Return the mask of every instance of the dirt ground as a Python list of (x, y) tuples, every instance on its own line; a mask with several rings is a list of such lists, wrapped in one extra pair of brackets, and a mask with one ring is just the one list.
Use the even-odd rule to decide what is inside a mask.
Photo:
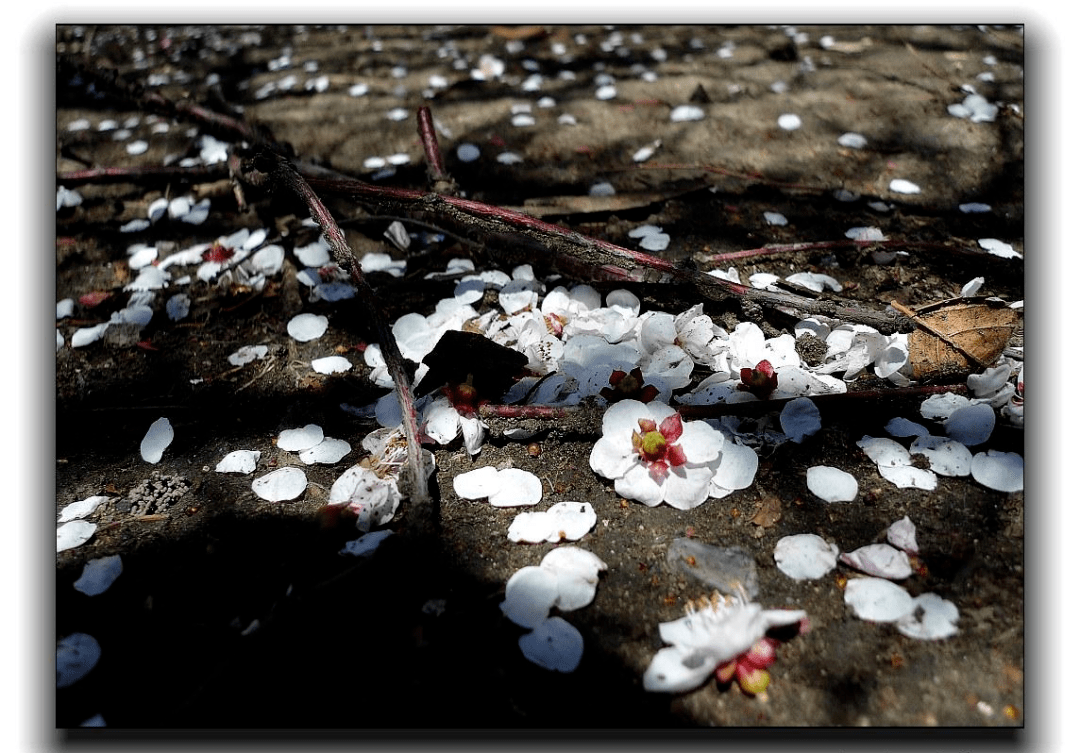
[[(56, 694), (56, 726), (75, 727), (99, 713), (111, 728), (603, 728), (863, 726), (1015, 727), (1024, 725), (1024, 495), (990, 491), (970, 478), (942, 478), (935, 492), (895, 489), (854, 444), (898, 414), (919, 421), (919, 399), (888, 401), (827, 413), (821, 433), (763, 458), (753, 486), (687, 512), (623, 501), (584, 461), (597, 437), (559, 425), (544, 431), (535, 457), (524, 444), (492, 438), (473, 460), (457, 445), (435, 449), (439, 546), (419, 550), (400, 526), (370, 560), (337, 554), (358, 532), (320, 513), (335, 478), (363, 456), (359, 440), (377, 425), (341, 410), (379, 397), (356, 344), (376, 339), (357, 303), (301, 303), (301, 310), (328, 315), (330, 330), (317, 342), (297, 343), (284, 329), (297, 304), (285, 274), (260, 294), (191, 284), (192, 315), (174, 324), (160, 310), (140, 335), (71, 348), (73, 330), (102, 320), (126, 302), (126, 248), (135, 241), (191, 246), (243, 228), (268, 227), (288, 249), (314, 238), (299, 207), (272, 196), (241, 212), (230, 190), (213, 192), (209, 219), (199, 227), (166, 220), (139, 234), (118, 232), (156, 198), (183, 194), (189, 185), (101, 182), (77, 186), (84, 203), (57, 213), (56, 300), (100, 290), (118, 294), (56, 324), (66, 344), (56, 352), (56, 508), (98, 493), (110, 496), (91, 541), (56, 556), (56, 633), (88, 632), (100, 642), (103, 658), (85, 678)], [(942, 27), (349, 27), (169, 28), (58, 28), (57, 53), (95, 61), (145, 83), (171, 99), (190, 99), (265, 127), (305, 160), (368, 180), (367, 158), (407, 153), (409, 161), (379, 183), (425, 189), (427, 180), (413, 113), (427, 103), (436, 117), (447, 167), (467, 197), (536, 213), (591, 236), (636, 248), (628, 230), (652, 222), (672, 236), (667, 258), (711, 270), (707, 256), (770, 244), (841, 240), (847, 228), (871, 226), (914, 245), (885, 267), (849, 246), (732, 261), (744, 280), (754, 272), (824, 271), (844, 284), (843, 297), (880, 311), (893, 299), (913, 305), (954, 297), (976, 275), (986, 278), (982, 294), (1024, 299), (1023, 260), (943, 249), (932, 241), (978, 251), (977, 239), (996, 238), (1024, 252), (1023, 35), (1018, 29)], [(765, 698), (714, 684), (680, 695), (645, 693), (640, 677), (662, 642), (656, 624), (679, 617), (684, 602), (709, 590), (665, 567), (666, 546), (688, 532), (701, 541), (745, 548), (755, 556), (762, 605), (806, 609), (812, 630), (782, 644)], [(556, 546), (512, 544), (505, 532), (518, 511), (458, 498), (451, 479), (470, 468), (502, 463), (532, 471), (544, 481), (545, 501), (589, 501), (599, 519), (579, 544), (608, 563), (592, 605), (565, 615), (585, 637), (584, 659), (571, 674), (547, 671), (526, 661), (516, 645), (522, 632), (498, 610), (508, 576)], [(934, 591), (960, 608), (959, 634), (943, 641), (912, 641), (891, 626), (858, 620), (843, 601), (843, 566), (818, 581), (791, 581), (772, 562), (778, 538), (815, 532), (847, 551), (880, 540), (889, 524), (907, 515), (916, 524), (924, 568), (902, 584), (913, 594)], [(135, 157), (97, 123), (139, 115), (128, 103), (57, 75), (57, 170), (163, 164), (167, 155), (197, 154), (196, 135), (186, 124), (155, 134), (145, 119), (131, 125), (150, 148)], [(352, 443), (353, 452), (334, 466), (304, 466), (310, 485), (298, 502), (268, 503), (251, 493), (251, 478), (212, 471), (228, 451), (261, 450), (258, 472), (300, 462), (273, 444), (280, 431), (310, 423)], [(370, 276), (391, 321), (410, 310), (428, 314), (454, 285), (421, 280), (454, 257), (471, 256), (479, 268), (500, 266), (482, 238), (447, 238), (408, 262), (409, 277)], [(400, 254), (382, 235), (390, 220), (379, 207), (328, 200), (355, 251)], [(856, 502), (826, 505), (807, 492), (804, 469), (819, 463), (843, 468), (860, 481)], [(124, 573), (106, 593), (90, 598), (72, 588), (88, 559), (122, 554)], [(595, 283), (600, 290), (631, 286), (647, 307), (679, 313), (697, 301), (662, 285)], [(138, 447), (151, 422), (168, 416), (177, 436), (157, 466), (142, 462)], [(1002, 106), (993, 122), (972, 122), (946, 112), (967, 95), (965, 84)], [(141, 518), (122, 504), (147, 480), (179, 490)], [(309, 363), (338, 349), (355, 365), (346, 375), (317, 375)], [(1023, 453), (1023, 432), (1000, 423), (985, 447)], [(267, 344), (270, 360), (233, 369), (226, 356), (248, 344)], [(506, 63), (501, 79), (473, 80), (469, 73), (488, 52)], [(736, 303), (705, 301), (705, 311), (721, 324), (745, 317)], [(671, 122), (670, 109), (688, 103), (705, 109), (701, 121)], [(510, 124), (515, 104), (531, 104), (532, 127)], [(262, 86), (295, 74), (296, 87), (256, 97)], [(651, 169), (633, 161), (635, 151), (658, 142)], [(481, 159), (463, 163), (455, 151), (464, 142), (478, 145)], [(617, 94), (599, 100), (597, 74), (610, 74)], [(615, 197), (589, 197), (589, 187), (604, 180), (616, 187)], [(866, 136), (863, 150), (837, 145), (845, 131)], [(919, 185), (918, 195), (889, 190), (898, 177)], [(788, 330), (793, 320), (766, 312), (766, 324)], [(988, 214), (957, 211), (966, 201), (989, 204)], [(799, 114), (798, 130), (777, 127), (783, 113)], [(752, 521), (762, 507), (780, 510), (765, 526)], [(327, 75), (326, 91), (305, 90), (304, 81)], [(785, 226), (767, 224), (765, 211), (785, 214)], [(544, 77), (538, 92), (522, 86), (535, 72)], [(495, 161), (506, 150), (522, 156), (514, 165)], [(409, 113), (401, 122), (385, 117), (396, 106)], [(95, 127), (68, 131), (82, 117)]]

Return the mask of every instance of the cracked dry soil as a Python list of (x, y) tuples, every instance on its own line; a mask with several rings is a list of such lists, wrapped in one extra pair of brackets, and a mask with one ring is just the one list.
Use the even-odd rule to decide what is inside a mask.
[[(819, 434), (763, 457), (753, 486), (687, 512), (623, 501), (588, 468), (591, 427), (551, 426), (539, 437), (540, 456), (494, 433), (475, 459), (456, 446), (436, 448), (437, 546), (420, 547), (402, 530), (366, 561), (337, 554), (356, 533), (320, 512), (334, 479), (361, 457), (360, 439), (376, 425), (340, 410), (378, 397), (355, 344), (375, 340), (358, 304), (303, 302), (288, 269), (260, 295), (191, 285), (192, 315), (176, 324), (159, 312), (139, 336), (151, 350), (123, 338), (56, 352), (56, 506), (107, 493), (94, 538), (56, 557), (56, 636), (85, 631), (100, 641), (103, 658), (86, 677), (56, 695), (56, 726), (70, 729), (99, 712), (112, 728), (288, 728), (843, 726), (1016, 726), (1024, 723), (1024, 495), (992, 492), (969, 478), (942, 478), (935, 492), (892, 488), (854, 443), (897, 415), (920, 421), (918, 399), (882, 401), (825, 413)], [(424, 188), (426, 179), (414, 120), (388, 121), (386, 110), (427, 104), (450, 134), (439, 137), (452, 174), (468, 197), (504, 206), (537, 208), (548, 220), (633, 248), (627, 231), (648, 221), (672, 237), (666, 257), (705, 267), (704, 256), (776, 243), (836, 240), (851, 226), (878, 226), (888, 238), (973, 244), (993, 236), (1023, 252), (1023, 113), (1003, 108), (993, 123), (973, 123), (946, 114), (993, 54), (995, 79), (979, 86), (991, 101), (1023, 104), (1023, 36), (1017, 30), (931, 27), (815, 27), (797, 44), (779, 28), (743, 27), (289, 27), (230, 28), (166, 29), (149, 45), (140, 27), (57, 28), (58, 53), (84, 55), (135, 80), (169, 72), (162, 95), (242, 110), (307, 160), (363, 178), (366, 157), (403, 152), (412, 158), (386, 184)], [(661, 643), (656, 627), (708, 590), (665, 567), (666, 546), (689, 531), (701, 541), (745, 548), (755, 556), (763, 605), (806, 609), (812, 630), (783, 644), (764, 700), (713, 684), (680, 696), (644, 693), (640, 676)], [(457, 498), (451, 480), (466, 469), (503, 462), (528, 470), (544, 481), (544, 502), (589, 501), (600, 521), (579, 544), (608, 563), (592, 605), (565, 615), (585, 636), (584, 659), (573, 674), (551, 673), (524, 660), (516, 644), (521, 631), (498, 610), (507, 577), (555, 546), (512, 544), (505, 533), (517, 511)], [(303, 207), (279, 196), (263, 199), (242, 213), (229, 191), (213, 191), (210, 218), (200, 227), (163, 222), (135, 238), (117, 231), (158, 196), (183, 194), (190, 186), (122, 183), (79, 186), (83, 205), (57, 214), (56, 300), (96, 290), (119, 291), (128, 280), (124, 249), (135, 240), (186, 246), (251, 226), (284, 233), (286, 249), (307, 241)], [(819, 581), (793, 581), (776, 570), (771, 554), (779, 537), (815, 532), (847, 551), (880, 540), (887, 525), (906, 515), (916, 524), (924, 569), (902, 584), (913, 594), (934, 591), (960, 608), (959, 635), (935, 643), (907, 639), (890, 626), (858, 620), (843, 603), (843, 565)], [(846, 247), (733, 261), (740, 273), (824, 271), (844, 283), (843, 297), (880, 310), (893, 298), (914, 305), (954, 297), (970, 278), (985, 276), (984, 294), (1023, 299), (1023, 261), (914, 246), (890, 266), (874, 266), (866, 252)], [(185, 125), (148, 138), (149, 152), (134, 158), (106, 133), (66, 131), (76, 118), (123, 120), (138, 113), (127, 103), (57, 77), (57, 169), (158, 164), (195, 142)], [(273, 445), (279, 431), (309, 423), (352, 443), (355, 451), (335, 466), (308, 466), (308, 491), (295, 503), (265, 503), (251, 494), (251, 478), (211, 470), (231, 449), (260, 449), (259, 471), (300, 461)], [(474, 257), (478, 267), (501, 265), (507, 238), (449, 237), (429, 254), (409, 258), (409, 277), (370, 276), (391, 321), (409, 311), (429, 312), (453, 286), (421, 279), (456, 256)], [(327, 198), (354, 250), (391, 252), (379, 208)], [(296, 89), (259, 100), (252, 93), (280, 73), (267, 66), (291, 47), (294, 73), (308, 60), (331, 79), (326, 93)], [(821, 504), (805, 488), (805, 469), (820, 463), (842, 468), (859, 479), (859, 497), (849, 504)], [(71, 587), (87, 559), (120, 553), (125, 571), (108, 591), (91, 599)], [(449, 43), (471, 62), (487, 51), (508, 62), (503, 81), (474, 81), (437, 53)], [(647, 307), (679, 312), (698, 301), (664, 285), (595, 283), (601, 290), (630, 286)], [(156, 467), (139, 459), (139, 443), (151, 422), (169, 416), (177, 436)], [(284, 328), (297, 310), (327, 314), (331, 328), (318, 342), (297, 343)], [(530, 129), (510, 126), (510, 107), (546, 94), (557, 100)], [(639, 169), (629, 155), (660, 138), (656, 162), (725, 169)], [(308, 365), (339, 348), (355, 365), (346, 375), (319, 376)], [(225, 358), (243, 344), (268, 344), (268, 359), (233, 370)], [(1023, 432), (1000, 424), (986, 447), (1023, 453)], [(595, 181), (609, 180), (629, 202), (621, 207), (585, 198)], [(707, 110), (704, 121), (671, 123), (669, 108), (695, 100)], [(616, 99), (597, 100), (593, 81), (598, 62), (616, 79)], [(535, 60), (547, 83), (539, 94), (521, 91), (525, 59)], [(721, 323), (745, 318), (736, 302), (705, 301), (705, 310)], [(835, 143), (846, 130), (863, 133), (871, 145), (856, 151)], [(479, 145), (482, 159), (462, 164), (453, 154), (464, 141)], [(781, 113), (798, 112), (804, 125), (789, 133), (775, 125)], [(920, 185), (918, 196), (889, 193), (895, 176)], [(109, 302), (75, 314), (84, 323), (107, 319)], [(451, 82), (425, 101), (420, 94), (436, 72)], [(988, 214), (961, 214), (956, 205), (973, 200), (993, 206)], [(764, 324), (789, 331), (793, 320), (766, 310)], [(512, 166), (493, 160), (505, 148), (525, 158)], [(362, 80), (371, 86), (364, 97), (348, 97), (347, 87)], [(768, 226), (763, 211), (782, 212), (790, 224)], [(844, 44), (832, 50), (815, 44), (826, 33)], [(564, 44), (574, 59), (558, 61), (552, 43)], [(623, 54), (601, 43), (621, 32)], [(854, 203), (835, 200), (837, 188), (860, 195)], [(145, 50), (146, 67), (132, 65), (134, 47)], [(643, 81), (635, 64), (657, 72), (656, 81)], [(725, 42), (735, 42), (730, 60), (715, 54)], [(544, 259), (527, 249), (525, 259), (544, 271)], [(867, 207), (874, 198), (891, 205), (884, 213)], [(439, 228), (438, 216), (412, 217)], [(567, 111), (577, 126), (555, 123)], [(77, 325), (59, 321), (66, 339)]]

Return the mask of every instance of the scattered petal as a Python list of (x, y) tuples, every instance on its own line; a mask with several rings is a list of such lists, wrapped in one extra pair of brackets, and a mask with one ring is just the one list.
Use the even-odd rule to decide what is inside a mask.
[(840, 549), (834, 544), (830, 544), (815, 534), (796, 534), (780, 538), (774, 550), (774, 558), (779, 569), (787, 576), (797, 580), (816, 579), (823, 576), (835, 568)]
[(584, 642), (580, 632), (560, 616), (546, 618), (531, 631), (519, 638), (519, 647), (528, 660), (546, 669), (567, 673), (575, 670), (579, 664), (583, 654)]
[(883, 466), (879, 465), (878, 470), (883, 477), (899, 488), (916, 488), (929, 491), (935, 490), (937, 484), (937, 477), (934, 472), (912, 466)]
[(528, 512), (519, 514), (511, 524), (508, 534), (509, 539), (516, 542), (538, 543), (544, 541), (557, 544), (560, 540), (575, 541), (583, 537), (596, 524), (596, 514), (589, 503), (567, 501), (557, 503), (544, 512)]
[(346, 543), (344, 547), (339, 553), (343, 555), (350, 555), (360, 557), (367, 557), (372, 555), (383, 541), (395, 532), (391, 530), (388, 529), (366, 533), (359, 538)]
[(936, 640), (949, 637), (959, 632), (956, 624), (959, 619), (959, 612), (955, 604), (933, 593), (924, 593), (914, 598), (914, 608), (911, 613), (897, 620), (897, 629), (904, 635), (910, 638), (922, 640)]
[(500, 604), (500, 608), (506, 617), (522, 627), (531, 628), (537, 627), (547, 618), (559, 595), (559, 580), (555, 573), (539, 566), (527, 566), (516, 571), (507, 582), (505, 589), (505, 598)]
[(81, 519), (91, 514), (102, 504), (108, 500), (108, 497), (104, 495), (95, 495), (80, 501), (74, 502), (67, 505), (62, 509), (57, 522), (68, 522), (72, 520)]
[(299, 342), (307, 342), (320, 338), (326, 331), (328, 327), (328, 320), (326, 316), (307, 313), (302, 313), (292, 318), (287, 325), (288, 334)]
[(823, 501), (830, 502), (846, 502), (854, 500), (858, 494), (858, 484), (856, 479), (850, 474), (837, 468), (828, 466), (814, 466), (807, 469), (806, 477), (809, 490)]
[(261, 453), (260, 451), (244, 450), (236, 450), (228, 454), (219, 462), (215, 468), (216, 472), (225, 473), (236, 473), (249, 474), (254, 471)]
[(252, 491), (262, 499), (273, 502), (287, 501), (297, 498), (307, 489), (307, 479), (305, 474), (301, 469), (293, 467), (284, 467), (256, 479), (252, 482)]
[(911, 454), (920, 454), (929, 458), (931, 470), (940, 475), (960, 477), (969, 475), (971, 468), (971, 453), (963, 443), (949, 438), (928, 435), (917, 437), (910, 447)]
[(912, 613), (915, 608), (914, 600), (903, 588), (892, 582), (881, 578), (850, 578), (846, 584), (844, 597), (845, 603), (852, 607), (860, 619), (877, 622), (894, 622)]
[(907, 515), (904, 518), (893, 523), (887, 531), (887, 538), (888, 542), (911, 555), (917, 555), (919, 550), (916, 541), (916, 532), (915, 525)]
[(779, 116), (777, 123), (781, 129), (790, 131), (799, 129), (802, 124), (801, 118), (795, 114), (786, 113)]
[(63, 551), (80, 546), (92, 537), (98, 526), (94, 523), (82, 520), (76, 520), (62, 524), (56, 530), (57, 552)]
[(101, 648), (97, 641), (87, 633), (74, 633), (62, 639), (57, 643), (56, 654), (56, 688), (63, 688), (68, 687), (84, 677), (92, 670), (99, 660), (101, 655)]
[(228, 356), (229, 363), (235, 366), (242, 366), (253, 361), (264, 358), (268, 352), (268, 347), (264, 345), (246, 346), (242, 347)]
[(352, 368), (352, 363), (347, 359), (342, 356), (331, 356), (313, 360), (311, 363), (313, 370), (322, 374), (333, 374), (346, 372)]
[(168, 419), (163, 417), (153, 423), (141, 443), (140, 452), (142, 459), (146, 462), (154, 464), (158, 463), (161, 459), (164, 451), (174, 439), (174, 431)]
[(904, 179), (893, 179), (889, 185), (889, 190), (897, 193), (908, 194), (917, 194), (921, 192), (920, 187), (912, 182)]
[(123, 569), (120, 555), (118, 554), (87, 561), (80, 577), (74, 584), (75, 589), (89, 596), (99, 595), (107, 590), (121, 573)]
[(808, 397), (801, 397), (788, 401), (784, 406), (780, 415), (780, 424), (785, 434), (794, 442), (801, 443), (804, 439), (817, 433), (821, 428), (821, 421), (820, 412), (813, 400)]
[(962, 407), (951, 413), (944, 423), (944, 428), (948, 437), (970, 447), (982, 444), (988, 440), (995, 426), (996, 420), (996, 414), (992, 406), (982, 403)]
[(899, 550), (888, 544), (871, 544), (841, 555), (840, 561), (868, 575), (895, 580), (901, 580), (908, 577), (913, 573), (908, 556)]
[(320, 425), (309, 424), (301, 428), (282, 430), (277, 439), (277, 445), (279, 449), (291, 452), (300, 452), (315, 446), (324, 440), (324, 432)]
[(992, 450), (976, 454), (971, 460), (971, 475), (979, 483), (994, 490), (1004, 492), (1018, 492), (1024, 489), (1024, 458), (1015, 453)]

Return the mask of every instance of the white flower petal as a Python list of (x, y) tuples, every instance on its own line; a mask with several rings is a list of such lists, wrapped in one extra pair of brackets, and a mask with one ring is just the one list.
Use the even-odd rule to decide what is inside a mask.
[(962, 477), (968, 475), (971, 469), (971, 453), (965, 445), (955, 440), (943, 437), (926, 435), (917, 437), (910, 447), (911, 454), (921, 454), (927, 457), (930, 462), (931, 470), (941, 475)]
[(779, 569), (787, 576), (797, 580), (816, 579), (823, 576), (835, 568), (840, 549), (834, 544), (830, 544), (815, 534), (796, 534), (780, 538), (774, 550), (774, 558)]
[(719, 464), (712, 478), (712, 484), (722, 489), (733, 491), (748, 488), (753, 482), (759, 466), (759, 457), (753, 448), (733, 442), (729, 442), (725, 445)]
[(338, 462), (351, 452), (351, 446), (347, 441), (333, 438), (324, 438), (321, 442), (314, 446), (300, 452), (299, 456), (302, 462), (309, 465), (314, 463), (333, 464)]
[(684, 657), (684, 650), (678, 646), (671, 646), (661, 649), (655, 654), (643, 677), (643, 689), (650, 692), (659, 692), (678, 693), (690, 691), (702, 685), (715, 670), (717, 665), (705, 661), (703, 657)]
[(933, 593), (924, 593), (914, 598), (914, 611), (896, 621), (897, 630), (909, 638), (923, 640), (936, 640), (952, 636), (958, 632), (956, 624), (959, 619), (959, 611), (954, 604)]
[(1006, 492), (1015, 492), (1022, 491), (1024, 487), (1024, 458), (1015, 453), (992, 450), (985, 452), (980, 452), (972, 458), (971, 467), (972, 477), (979, 483), (997, 491)]
[(892, 439), (863, 436), (864, 437), (855, 443), (861, 448), (870, 460), (877, 464), (879, 468), (888, 467), (911, 466), (910, 452), (902, 445)]
[(321, 374), (333, 374), (346, 372), (352, 368), (352, 363), (347, 359), (341, 356), (330, 356), (312, 360), (311, 365), (314, 371)]
[(328, 317), (307, 313), (303, 313), (294, 317), (288, 322), (287, 329), (289, 335), (294, 339), (300, 342), (306, 342), (318, 339), (326, 332), (328, 325)]
[(796, 443), (800, 443), (807, 437), (816, 434), (821, 428), (820, 411), (812, 400), (807, 397), (800, 397), (789, 401), (784, 406), (780, 415), (780, 424), (785, 434)]
[(559, 595), (559, 578), (553, 571), (536, 566), (528, 566), (517, 570), (506, 583), (504, 601), (500, 603), (500, 608), (506, 617), (522, 627), (533, 628), (539, 625), (547, 618)]
[(546, 669), (567, 673), (575, 670), (579, 664), (584, 651), (584, 641), (579, 631), (564, 619), (556, 616), (545, 619), (530, 632), (519, 638), (519, 647), (528, 660)]
[(142, 459), (146, 462), (154, 464), (158, 463), (161, 459), (164, 451), (174, 439), (174, 431), (168, 419), (163, 416), (151, 425), (140, 446), (140, 452)]
[(74, 584), (75, 589), (89, 596), (99, 595), (107, 590), (122, 572), (123, 568), (120, 554), (118, 554), (87, 561), (79, 578)]
[(84, 518), (92, 513), (102, 504), (108, 501), (108, 496), (104, 495), (94, 495), (83, 500), (71, 503), (67, 505), (62, 509), (58, 519), (61, 523)]
[(494, 507), (530, 506), (537, 503), (541, 500), (543, 491), (542, 484), (539, 478), (530, 472), (515, 468), (507, 468), (499, 471), (499, 478), (500, 488), (488, 497), (489, 503)]
[(996, 420), (995, 410), (988, 404), (975, 404), (957, 409), (944, 421), (944, 428), (949, 437), (969, 446), (979, 445), (987, 441), (993, 431)]
[(554, 605), (564, 612), (575, 610), (588, 605), (593, 600), (599, 579), (599, 573), (607, 570), (607, 565), (593, 553), (575, 546), (563, 546), (552, 550), (542, 559), (540, 567), (556, 576), (557, 594)]
[(287, 501), (297, 498), (305, 491), (307, 484), (307, 477), (301, 469), (293, 467), (284, 467), (256, 479), (252, 483), (252, 491), (260, 498), (272, 502)]
[(101, 656), (101, 649), (99, 644), (91, 635), (84, 633), (74, 633), (62, 639), (57, 643), (56, 654), (56, 688), (64, 688), (70, 686), (82, 678), (94, 668)]
[(867, 577), (869, 578), (852, 578), (847, 581), (844, 596), (845, 603), (852, 607), (860, 619), (877, 622), (893, 622), (911, 614), (915, 608), (915, 602), (906, 590), (892, 582), (881, 578)]
[(75, 520), (61, 525), (56, 529), (57, 552), (63, 551), (80, 546), (92, 537), (98, 526), (94, 523), (82, 520)]
[(453, 487), (456, 494), (467, 499), (480, 499), (488, 497), (500, 489), (502, 484), (498, 469), (491, 466), (486, 466), (454, 476)]
[(311, 448), (323, 441), (324, 437), (323, 429), (319, 425), (309, 424), (301, 428), (283, 430), (279, 435), (277, 441), (277, 447), (282, 450), (292, 452), (299, 452)]
[(868, 575), (895, 580), (901, 580), (908, 577), (912, 574), (912, 569), (907, 555), (890, 545), (886, 544), (871, 544), (841, 555), (840, 561)]
[(828, 466), (814, 466), (807, 469), (806, 478), (808, 488), (814, 495), (827, 502), (848, 502), (854, 500), (858, 494), (858, 483), (854, 476), (840, 469)]
[(237, 473), (250, 474), (255, 470), (258, 460), (261, 454), (260, 451), (242, 450), (236, 450), (226, 455), (216, 466), (215, 471), (222, 473)]
[(918, 546), (916, 542), (916, 529), (914, 524), (907, 515), (903, 518), (893, 523), (887, 531), (887, 539), (889, 543), (906, 552), (914, 555), (918, 554)]
[(937, 475), (931, 471), (909, 466), (879, 466), (878, 469), (883, 478), (900, 488), (915, 488), (930, 491), (937, 487)]

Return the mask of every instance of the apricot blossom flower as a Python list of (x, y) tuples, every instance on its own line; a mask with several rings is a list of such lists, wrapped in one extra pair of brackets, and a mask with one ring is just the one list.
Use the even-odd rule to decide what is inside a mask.
[(704, 421), (683, 421), (673, 408), (658, 402), (644, 403), (634, 400), (621, 400), (607, 410), (603, 419), (603, 435), (594, 447), (590, 456), (590, 465), (594, 471), (607, 478), (614, 479), (616, 492), (625, 497), (638, 500), (649, 506), (657, 506), (663, 501), (678, 509), (690, 509), (699, 505), (708, 497), (710, 481), (719, 465), (724, 438), (722, 434)]

